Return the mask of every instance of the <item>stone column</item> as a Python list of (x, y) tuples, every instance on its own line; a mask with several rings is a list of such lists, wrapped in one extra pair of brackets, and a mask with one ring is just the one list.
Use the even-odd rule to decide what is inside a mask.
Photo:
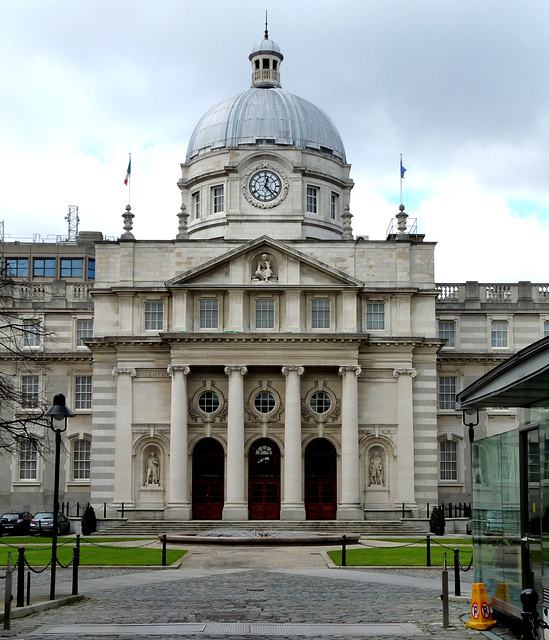
[(229, 376), (228, 393), (227, 443), (226, 484), (226, 498), (223, 510), (223, 520), (230, 520), (235, 521), (248, 519), (248, 513), (247, 502), (245, 498), (245, 474), (246, 470), (244, 450), (244, 387), (243, 378), (247, 373), (246, 366), (225, 366), (225, 374)]
[(177, 364), (168, 366), (167, 371), (172, 378), (171, 391), (171, 416), (170, 439), (170, 488), (169, 501), (164, 514), (172, 519), (191, 520), (191, 505), (189, 500), (188, 481), (188, 436), (187, 413), (187, 376), (190, 372), (190, 368), (186, 365)]
[(358, 377), (361, 372), (361, 367), (354, 365), (347, 365), (339, 367), (339, 373), (342, 377), (341, 470), (341, 501), (338, 506), (337, 518), (341, 520), (360, 520), (364, 519), (363, 509), (360, 502), (359, 443), (358, 438)]
[(119, 505), (123, 502), (125, 506), (133, 506), (134, 502), (132, 494), (132, 401), (132, 379), (137, 374), (134, 368), (115, 368), (112, 373), (116, 381), (116, 420), (115, 443), (115, 477), (113, 503)]
[(282, 374), (286, 377), (285, 390), (285, 433), (284, 456), (284, 492), (280, 515), (281, 520), (305, 520), (306, 516), (303, 495), (301, 439), (301, 401), (300, 378), (304, 371), (304, 367), (292, 365), (283, 367)]
[(406, 508), (416, 510), (414, 468), (415, 464), (413, 406), (413, 396), (412, 381), (417, 375), (416, 369), (395, 369), (392, 376), (397, 379), (397, 461), (397, 490), (395, 499), (396, 507), (401, 508), (403, 502)]

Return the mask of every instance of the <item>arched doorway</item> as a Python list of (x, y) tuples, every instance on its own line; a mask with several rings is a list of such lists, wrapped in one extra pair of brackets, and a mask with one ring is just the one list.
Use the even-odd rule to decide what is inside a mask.
[(224, 501), (224, 461), (225, 457), (222, 445), (213, 438), (207, 438), (200, 441), (193, 450), (193, 459), (192, 500), (193, 520), (214, 520), (221, 519)]
[(308, 445), (305, 452), (305, 497), (306, 519), (311, 520), (336, 520), (337, 498), (337, 455), (334, 447), (327, 439), (317, 438)]
[(249, 520), (280, 520), (280, 450), (274, 442), (268, 439), (261, 439), (252, 446), (249, 453)]

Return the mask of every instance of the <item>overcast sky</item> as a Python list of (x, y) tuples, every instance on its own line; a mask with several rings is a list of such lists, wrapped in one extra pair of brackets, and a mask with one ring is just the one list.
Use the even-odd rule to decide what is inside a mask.
[(436, 241), (437, 282), (511, 282), (521, 280), (546, 283), (549, 240), (549, 88), (547, 65), (549, 58), (549, 2), (545, 0), (312, 0), (265, 2), (246, 0), (91, 0), (4, 0), (0, 6), (0, 214), (7, 240), (66, 234), (68, 205), (79, 205), (80, 230), (98, 230), (116, 239), (123, 231), (121, 216), (129, 199), (123, 181), (130, 151), (132, 155), (131, 201), (136, 239), (174, 239), (181, 200), (176, 184), (192, 130), (206, 110), (224, 99), (248, 89), (252, 75), (248, 56), (255, 42), (263, 37), (265, 9), (269, 10), (269, 36), (279, 44), (285, 58), (281, 68), (281, 86), (321, 107), (332, 119), (342, 136), (355, 185), (351, 202), (354, 234), (382, 240), (399, 204), (399, 153), (407, 170), (402, 188), (406, 209), (428, 241)]

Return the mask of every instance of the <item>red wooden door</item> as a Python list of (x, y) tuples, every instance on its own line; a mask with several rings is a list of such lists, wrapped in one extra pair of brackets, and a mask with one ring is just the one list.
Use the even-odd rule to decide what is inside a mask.
[(193, 473), (192, 500), (193, 520), (217, 520), (222, 518), (222, 514), (224, 502), (224, 452), (220, 443), (210, 437), (198, 443), (193, 452)]
[(277, 445), (270, 440), (262, 439), (254, 444), (250, 450), (249, 457), (249, 520), (278, 520), (280, 516), (280, 453)]
[(305, 454), (305, 500), (306, 516), (308, 520), (336, 520), (337, 508), (337, 458), (335, 449), (329, 441), (318, 437), (308, 445)]

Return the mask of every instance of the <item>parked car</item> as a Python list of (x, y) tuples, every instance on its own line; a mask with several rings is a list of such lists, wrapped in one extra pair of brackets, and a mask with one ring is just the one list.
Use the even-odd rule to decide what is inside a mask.
[(29, 532), (29, 528), (32, 514), (28, 512), (10, 512), (8, 513), (4, 513), (0, 518), (0, 529), (1, 535), (8, 534), (27, 535)]
[[(31, 536), (38, 535), (51, 535), (53, 532), (53, 524), (54, 512), (37, 512), (32, 518), (30, 522), (29, 532)], [(58, 534), (62, 535), (70, 533), (70, 521), (64, 514), (58, 514)]]

